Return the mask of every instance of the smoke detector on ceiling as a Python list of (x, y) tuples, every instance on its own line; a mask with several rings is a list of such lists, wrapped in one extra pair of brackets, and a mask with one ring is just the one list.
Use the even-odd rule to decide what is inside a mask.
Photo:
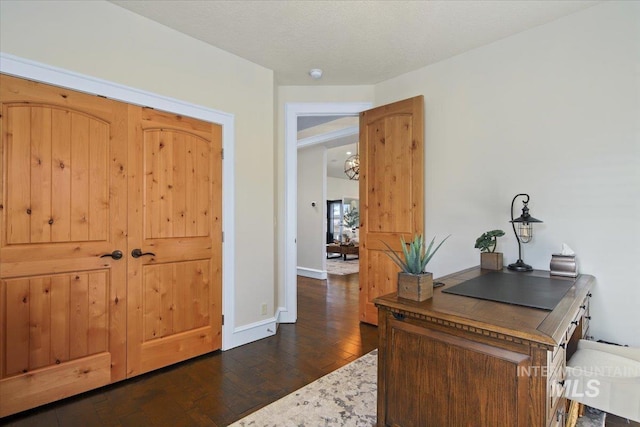
[(314, 68), (316, 69), (312, 69), (309, 71), (309, 75), (314, 79), (319, 79), (322, 77), (323, 71), (320, 69)]

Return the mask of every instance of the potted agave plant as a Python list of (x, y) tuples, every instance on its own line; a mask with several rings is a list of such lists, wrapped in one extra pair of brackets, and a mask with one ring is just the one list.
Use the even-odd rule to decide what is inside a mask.
[(385, 252), (395, 264), (399, 266), (401, 270), (398, 274), (398, 297), (418, 301), (423, 301), (433, 297), (433, 273), (425, 271), (426, 266), (431, 259), (441, 246), (450, 236), (448, 236), (444, 239), (434, 248), (435, 236), (431, 241), (428, 246), (425, 246), (425, 241), (422, 235), (416, 234), (410, 243), (405, 242), (404, 237), (401, 237), (402, 253), (402, 257), (397, 253), (385, 242), (383, 242), (389, 250)]
[(503, 254), (495, 251), (497, 243), (497, 238), (505, 235), (504, 231), (499, 229), (486, 232), (476, 239), (475, 248), (480, 249), (481, 253), (481, 269), (498, 270), (502, 270), (503, 266)]

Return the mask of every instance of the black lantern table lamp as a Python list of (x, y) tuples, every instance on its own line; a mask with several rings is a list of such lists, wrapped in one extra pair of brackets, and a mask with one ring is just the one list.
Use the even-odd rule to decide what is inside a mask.
[[(533, 267), (523, 262), (521, 250), (521, 243), (528, 243), (533, 238), (533, 232), (532, 223), (540, 223), (544, 222), (529, 215), (529, 210), (527, 205), (529, 201), (529, 195), (523, 193), (521, 194), (517, 194), (513, 199), (511, 205), (511, 223), (518, 242), (519, 254), (517, 262), (508, 265), (508, 269), (520, 272), (533, 271)], [(522, 215), (514, 220), (513, 211), (515, 201), (520, 196), (527, 197), (523, 202)], [(518, 229), (516, 232), (516, 224), (518, 224)]]

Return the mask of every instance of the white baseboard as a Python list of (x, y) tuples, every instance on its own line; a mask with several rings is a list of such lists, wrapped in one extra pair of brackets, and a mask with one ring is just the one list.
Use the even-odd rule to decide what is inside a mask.
[(273, 317), (268, 319), (243, 326), (234, 329), (233, 334), (230, 341), (230, 345), (224, 351), (246, 344), (275, 335), (277, 330), (276, 317)]
[(316, 279), (323, 280), (327, 279), (327, 271), (325, 270), (320, 270), (301, 267), (297, 267), (297, 275), (310, 278)]
[(296, 323), (297, 319), (295, 315), (294, 315), (284, 307), (278, 307), (276, 314), (277, 324), (284, 323)]

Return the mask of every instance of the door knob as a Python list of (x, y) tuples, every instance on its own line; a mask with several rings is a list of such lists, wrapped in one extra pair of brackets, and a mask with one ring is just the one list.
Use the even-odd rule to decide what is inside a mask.
[(144, 252), (144, 254), (140, 248), (134, 248), (131, 253), (132, 257), (137, 258), (148, 255), (151, 256), (155, 256), (155, 253), (149, 252)]
[(100, 256), (100, 258), (110, 257), (114, 259), (114, 260), (118, 260), (122, 258), (123, 256), (123, 255), (122, 251), (118, 250), (115, 250), (111, 253), (105, 254)]

